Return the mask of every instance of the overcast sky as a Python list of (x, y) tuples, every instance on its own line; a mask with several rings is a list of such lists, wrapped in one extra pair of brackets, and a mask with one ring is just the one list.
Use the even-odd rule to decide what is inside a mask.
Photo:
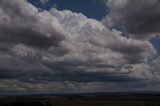
[(62, 93), (89, 92), (116, 92), (121, 91), (125, 92), (130, 91), (160, 91), (160, 10), (160, 0), (0, 0), (0, 92), (32, 92), (34, 91), (39, 92)]

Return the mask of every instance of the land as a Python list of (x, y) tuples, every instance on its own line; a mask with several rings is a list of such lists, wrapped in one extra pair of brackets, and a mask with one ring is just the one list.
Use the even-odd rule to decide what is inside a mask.
[(135, 93), (135, 92), (133, 93), (90, 93), (72, 94), (52, 94), (34, 95), (4, 95), (0, 96), (0, 106), (160, 106), (160, 93), (154, 92), (146, 92), (148, 93), (141, 92)]

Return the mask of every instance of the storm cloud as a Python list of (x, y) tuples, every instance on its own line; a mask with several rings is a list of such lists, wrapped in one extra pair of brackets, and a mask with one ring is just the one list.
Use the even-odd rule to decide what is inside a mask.
[(106, 4), (110, 7), (110, 14), (103, 19), (103, 22), (107, 25), (112, 25), (118, 23), (119, 23), (124, 26), (125, 29), (127, 30), (131, 37), (133, 37), (137, 39), (149, 39), (157, 35), (159, 35), (160, 29), (160, 20), (159, 22), (160, 16), (160, 11), (159, 13), (160, 8), (160, 4), (159, 0), (118, 0), (108, 0)]
[[(2, 86), (0, 89), (3, 90), (9, 87), (10, 83), (15, 83), (14, 91), (19, 89), (26, 90), (49, 90), (53, 88), (57, 85), (58, 87), (55, 91), (60, 88), (66, 88), (70, 89), (75, 86), (74, 90), (79, 88), (80, 85), (82, 90), (88, 88), (99, 89), (99, 85), (100, 86), (105, 83), (110, 83), (112, 82), (117, 83), (126, 82), (124, 83), (143, 80), (160, 79), (159, 75), (152, 72), (150, 66), (148, 62), (155, 54), (156, 56), (156, 51), (153, 46), (149, 41), (123, 37), (122, 32), (115, 30), (111, 30), (102, 24), (103, 23), (94, 19), (87, 18), (87, 17), (80, 13), (74, 13), (68, 10), (60, 11), (54, 8), (48, 11), (38, 11), (38, 9), (29, 3), (25, 0), (1, 0), (0, 3), (0, 74), (0, 82)], [(87, 87), (85, 88), (85, 84)]]
[[(36, 8), (29, 4), (25, 1), (19, 1), (13, 0), (13, 2), (2, 0), (0, 2), (0, 6), (1, 10), (0, 13), (2, 17), (0, 19), (0, 42), (4, 43), (8, 43), (9, 42), (15, 44), (23, 43), (29, 46), (42, 47), (49, 47), (54, 45), (54, 46), (58, 45), (58, 44), (64, 37), (59, 30), (61, 30), (61, 28), (57, 25), (53, 26), (54, 23), (48, 24), (53, 21), (56, 23), (54, 24), (58, 24), (58, 22), (55, 18), (55, 22), (51, 15), (44, 13), (40, 14)], [(45, 15), (48, 15), (46, 20)], [(53, 27), (57, 27), (58, 28), (53, 28)]]

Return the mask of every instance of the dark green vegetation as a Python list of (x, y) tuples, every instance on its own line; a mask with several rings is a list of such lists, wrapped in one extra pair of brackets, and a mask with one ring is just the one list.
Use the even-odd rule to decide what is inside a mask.
[(42, 95), (18, 96), (1, 96), (0, 99), (0, 106), (160, 106), (160, 94), (153, 93), (149, 94), (137, 93), (137, 94), (119, 93), (112, 93), (114, 94), (108, 93), (96, 93), (92, 94), (72, 94), (66, 95), (68, 94), (62, 95)]

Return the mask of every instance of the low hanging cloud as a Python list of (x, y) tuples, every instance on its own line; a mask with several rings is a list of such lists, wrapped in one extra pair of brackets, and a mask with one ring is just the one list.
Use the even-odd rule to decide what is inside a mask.
[[(18, 87), (15, 87), (15, 89), (25, 89), (29, 90), (34, 89), (46, 90), (50, 88), (43, 87), (44, 83), (48, 83), (48, 85), (53, 82), (53, 84), (51, 85), (59, 83), (60, 88), (65, 82), (69, 82), (68, 87), (69, 88), (77, 83), (80, 86), (95, 82), (99, 83), (124, 82), (136, 81), (148, 79), (158, 79), (159, 76), (155, 77), (155, 74), (151, 73), (150, 67), (147, 63), (157, 52), (149, 41), (145, 41), (137, 40), (130, 38), (128, 39), (122, 36), (122, 32), (117, 31), (108, 29), (100, 22), (96, 20), (88, 18), (82, 14), (74, 13), (68, 10), (60, 11), (54, 8), (49, 11), (43, 11), (39, 12), (37, 8), (30, 4), (25, 0), (0, 0), (0, 13), (2, 17), (0, 17), (0, 79), (1, 83), (3, 83), (5, 87), (0, 87), (3, 90), (6, 86), (10, 85), (9, 81), (14, 80)], [(94, 84), (92, 85), (95, 87), (98, 85)], [(53, 88), (53, 86), (47, 86)], [(20, 86), (25, 85), (22, 87)]]
[(103, 20), (103, 21), (106, 25), (111, 26), (116, 23), (118, 23), (122, 24), (129, 34), (131, 34), (131, 37), (138, 39), (149, 39), (157, 35), (159, 35), (160, 29), (160, 20), (159, 22), (160, 16), (160, 11), (159, 13), (160, 8), (160, 4), (159, 0), (108, 0), (105, 4), (109, 6), (111, 10), (109, 14)]
[[(16, 95), (20, 94), (20, 95), (24, 94), (33, 93), (33, 94), (38, 93), (59, 93), (68, 93), (72, 92), (73, 93), (77, 93), (77, 91), (84, 93), (85, 92), (107, 92), (105, 91), (111, 92), (115, 91), (116, 92), (125, 90), (126, 91), (135, 91), (142, 90), (145, 88), (150, 91), (150, 90), (154, 91), (158, 91), (156, 90), (159, 89), (159, 85), (157, 82), (151, 81), (146, 81), (132, 82), (128, 83), (126, 82), (122, 83), (104, 82), (77, 82), (72, 82), (64, 81), (59, 82), (53, 81), (54, 82), (36, 83), (31, 83), (23, 82), (16, 80), (0, 80), (1, 85), (0, 86), (1, 92), (0, 90), (1, 95), (5, 94), (12, 94)], [(150, 85), (152, 86), (147, 86)], [(139, 86), (138, 88), (136, 87)]]

